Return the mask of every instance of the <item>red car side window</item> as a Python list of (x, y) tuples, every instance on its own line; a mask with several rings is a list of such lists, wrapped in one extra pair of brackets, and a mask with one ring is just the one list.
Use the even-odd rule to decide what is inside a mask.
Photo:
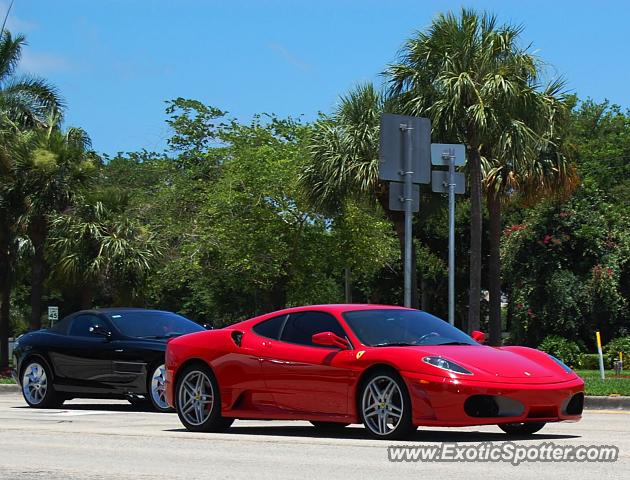
[(285, 322), (287, 315), (281, 315), (261, 322), (257, 324), (252, 328), (255, 333), (264, 337), (278, 340), (281, 330)]
[(323, 312), (308, 311), (291, 314), (284, 327), (281, 339), (283, 341), (302, 345), (315, 346), (312, 342), (312, 335), (324, 332), (332, 332), (342, 338), (346, 338), (346, 334), (337, 320), (330, 314)]

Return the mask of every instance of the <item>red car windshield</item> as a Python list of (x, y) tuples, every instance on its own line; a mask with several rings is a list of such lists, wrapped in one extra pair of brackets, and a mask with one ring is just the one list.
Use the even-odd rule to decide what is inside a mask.
[(343, 312), (343, 317), (362, 343), (369, 346), (375, 346), (458, 345), (479, 345), (472, 338), (443, 320), (424, 312), (416, 310), (390, 309), (373, 309)]

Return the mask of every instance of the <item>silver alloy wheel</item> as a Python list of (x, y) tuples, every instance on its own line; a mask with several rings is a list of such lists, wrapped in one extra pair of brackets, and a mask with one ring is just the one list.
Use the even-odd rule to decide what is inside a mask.
[(363, 417), (366, 425), (371, 431), (378, 435), (387, 435), (397, 428), (401, 421), (403, 414), (403, 398), (401, 390), (395, 380), (388, 376), (377, 376), (368, 383), (363, 391), (362, 406)]
[(186, 375), (181, 382), (178, 394), (178, 408), (180, 413), (191, 425), (198, 426), (204, 423), (210, 417), (214, 403), (214, 392), (212, 384), (209, 378), (204, 372), (197, 370), (193, 370)]
[(165, 372), (165, 365), (160, 365), (154, 370), (151, 381), (151, 387), (150, 392), (153, 401), (159, 408), (165, 410), (170, 408), (166, 399)]
[(28, 364), (24, 371), (22, 381), (22, 390), (24, 395), (28, 402), (34, 405), (40, 404), (43, 400), (47, 391), (47, 377), (44, 369), (42, 365), (36, 362), (33, 362)]

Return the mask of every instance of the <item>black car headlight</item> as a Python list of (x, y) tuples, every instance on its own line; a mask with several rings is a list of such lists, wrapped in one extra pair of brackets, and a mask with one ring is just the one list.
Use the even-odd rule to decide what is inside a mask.
[(428, 357), (423, 357), (422, 361), (428, 364), (441, 369), (447, 371), (459, 374), (468, 375), (473, 375), (473, 373), (468, 370), (460, 365), (450, 360), (437, 356), (426, 356)]
[(572, 369), (559, 359), (553, 356), (548, 354), (551, 359), (553, 360), (568, 373), (572, 373)]

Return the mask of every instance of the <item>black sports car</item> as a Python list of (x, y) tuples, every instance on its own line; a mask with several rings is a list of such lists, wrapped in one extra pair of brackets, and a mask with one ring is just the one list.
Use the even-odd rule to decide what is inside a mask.
[(14, 375), (21, 387), (24, 398), (29, 406), (38, 408), (57, 407), (70, 398), (126, 398), (132, 403), (150, 402), (157, 411), (165, 412), (170, 410), (165, 398), (164, 387), (165, 376), (164, 357), (167, 341), (173, 337), (204, 330), (200, 325), (173, 312), (127, 308), (80, 311), (66, 317), (51, 328), (30, 332), (18, 338), (14, 350)]

